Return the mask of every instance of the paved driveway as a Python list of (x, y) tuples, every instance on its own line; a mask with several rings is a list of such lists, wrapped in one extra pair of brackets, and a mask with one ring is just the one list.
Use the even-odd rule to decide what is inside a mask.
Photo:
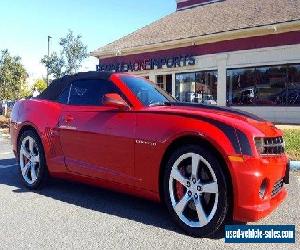
[(151, 249), (241, 249), (300, 249), (299, 238), (299, 231), (300, 213), (299, 209), (300, 199), (300, 184), (299, 175), (292, 173), (288, 199), (269, 217), (258, 223), (261, 224), (297, 224), (297, 245), (255, 244), (247, 245), (225, 244), (223, 238), (207, 239), (195, 239), (187, 236), (177, 229), (169, 218), (165, 208), (159, 204), (93, 187), (62, 181), (51, 181), (43, 190), (36, 192), (30, 192), (23, 188), (17, 176), (17, 170), (8, 140), (0, 139), (0, 249), (40, 249), (44, 248), (53, 249)]

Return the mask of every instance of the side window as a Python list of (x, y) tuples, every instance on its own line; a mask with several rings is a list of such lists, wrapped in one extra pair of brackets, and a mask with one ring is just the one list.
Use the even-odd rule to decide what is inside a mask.
[(116, 93), (120, 94), (120, 92), (117, 88), (112, 82), (104, 80), (87, 79), (85, 80), (78, 80), (72, 83), (71, 86), (68, 96), (69, 101), (67, 102), (71, 105), (78, 105), (97, 106), (101, 106), (103, 103), (103, 96), (108, 93)]
[(64, 104), (68, 104), (69, 93), (70, 91), (70, 86), (68, 86), (68, 87), (64, 89), (62, 93), (60, 95), (57, 101), (60, 103)]

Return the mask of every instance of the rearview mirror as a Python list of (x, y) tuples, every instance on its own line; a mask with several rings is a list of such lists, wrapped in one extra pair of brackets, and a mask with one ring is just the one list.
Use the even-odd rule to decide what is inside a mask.
[(130, 108), (128, 104), (126, 102), (119, 94), (113, 93), (107, 93), (109, 94), (105, 94), (103, 98), (103, 105), (106, 106), (112, 107), (116, 108), (120, 110), (129, 110)]

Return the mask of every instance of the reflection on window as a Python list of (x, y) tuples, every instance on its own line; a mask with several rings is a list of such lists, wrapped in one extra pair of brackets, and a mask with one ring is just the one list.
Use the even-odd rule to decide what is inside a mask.
[(227, 105), (254, 105), (285, 106), (300, 105), (300, 65), (285, 65), (281, 66), (273, 66), (249, 68), (227, 70)]
[(287, 91), (286, 89), (287, 95), (286, 93), (287, 99), (287, 104), (290, 105), (300, 105), (300, 65), (290, 65), (288, 68), (288, 78)]
[(156, 82), (157, 86), (161, 88), (162, 89), (164, 89), (164, 82), (163, 75), (159, 75), (157, 76), (156, 77)]
[(145, 106), (165, 105), (166, 102), (173, 102), (175, 101), (173, 97), (169, 96), (166, 92), (161, 89), (160, 89), (154, 84), (144, 78), (137, 77), (126, 75), (125, 75), (121, 77), (122, 80), (127, 86), (136, 96)]
[(78, 80), (72, 83), (71, 89), (66, 89), (62, 95), (60, 99), (64, 101), (67, 94), (69, 100), (69, 104), (73, 105), (94, 106), (99, 106), (103, 104), (103, 96), (108, 93), (119, 93), (119, 91), (115, 85), (111, 82), (102, 80), (85, 79), (87, 80)]
[(200, 72), (184, 73), (176, 74), (176, 82), (175, 89), (176, 99), (183, 102), (192, 102), (208, 104), (217, 104), (217, 71), (202, 71)]

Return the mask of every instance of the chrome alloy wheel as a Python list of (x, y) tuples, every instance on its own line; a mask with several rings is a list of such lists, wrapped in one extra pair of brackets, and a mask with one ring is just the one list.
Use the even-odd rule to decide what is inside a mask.
[(180, 220), (190, 227), (197, 228), (207, 225), (212, 219), (216, 213), (218, 202), (218, 185), (216, 176), (210, 164), (201, 155), (194, 153), (187, 153), (180, 156), (175, 162), (172, 167), (169, 180), (169, 192), (171, 201), (173, 208)]
[(19, 161), (22, 175), (24, 180), (30, 185), (34, 184), (37, 180), (39, 175), (40, 167), (40, 156), (37, 145), (35, 141), (31, 136), (26, 136), (22, 141), (20, 149), (19, 157)]

